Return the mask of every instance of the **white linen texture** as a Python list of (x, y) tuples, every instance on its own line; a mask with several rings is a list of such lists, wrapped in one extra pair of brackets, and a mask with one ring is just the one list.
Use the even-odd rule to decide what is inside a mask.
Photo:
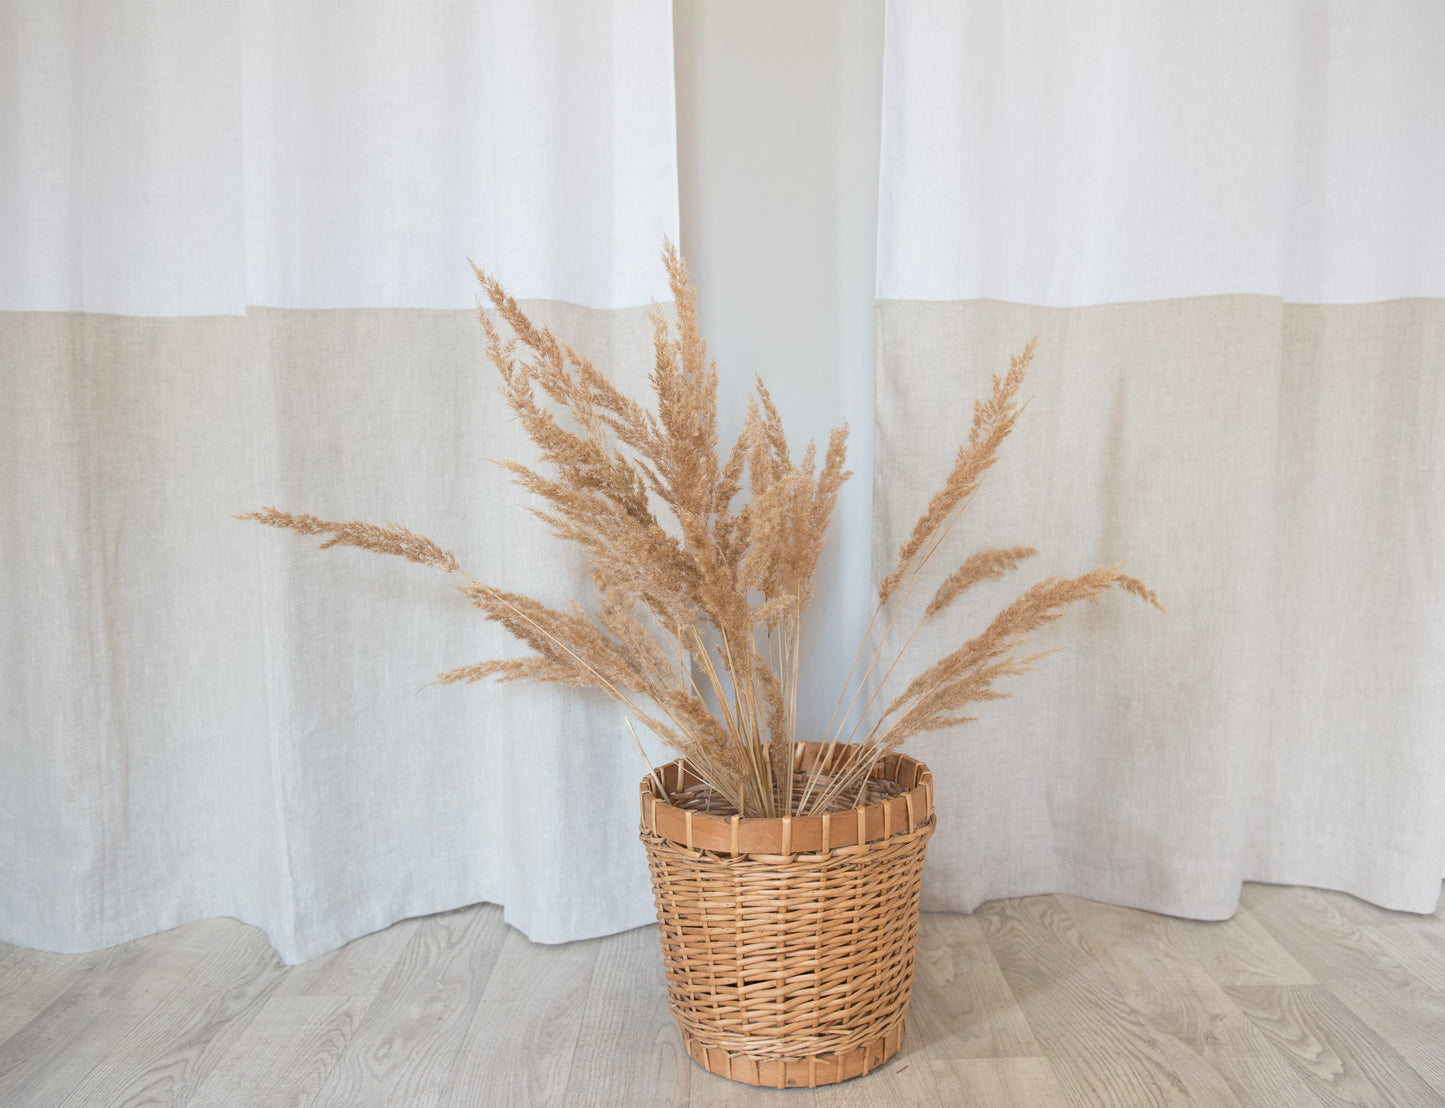
[(1262, 6), (1242, 0), (1173, 5), (1123, 0), (1103, 5), (1045, 0), (889, 0), (887, 13), (878, 277), (880, 299), (951, 300), (987, 298), (1057, 307), (1245, 292), (1297, 302), (1354, 303), (1445, 294), (1445, 215), (1438, 184), (1445, 176), (1445, 7), (1429, 0), (1382, 4), (1359, 0), (1287, 0)]
[(619, 309), (669, 298), (656, 253), (661, 235), (675, 225), (677, 198), (670, 4), (654, 0), (417, 1), (413, 0), (154, 0), (119, 4), (10, 0), (0, 8), (0, 142), (0, 310), (61, 310), (149, 316), (243, 314), (247, 305), (299, 308), (393, 307), (466, 308), (475, 303), (463, 261), (468, 256), (506, 277), (511, 294)]

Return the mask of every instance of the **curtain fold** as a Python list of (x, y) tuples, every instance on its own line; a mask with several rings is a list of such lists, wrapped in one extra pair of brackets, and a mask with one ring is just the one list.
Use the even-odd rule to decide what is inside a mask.
[[(652, 917), (632, 805), (643, 767), (611, 702), (552, 688), (423, 688), (438, 671), (519, 649), (469, 609), (443, 578), (400, 561), (335, 550), (229, 518), (267, 504), (334, 518), (401, 521), (447, 545), (477, 576), (560, 604), (589, 586), (584, 566), (531, 518), (494, 458), (529, 455), (485, 358), (469, 256), (626, 388), (640, 390), (651, 362), (650, 304), (670, 296), (657, 252), (678, 225), (669, 3), (289, 4), (8, 4), (0, 91), (0, 397), (0, 751), (0, 939), (50, 950), (91, 949), (205, 916), (231, 915), (263, 927), (286, 961), (303, 960), (398, 919), (487, 899), (536, 940), (561, 941), (633, 927)], [(592, 789), (617, 799), (597, 808), (580, 801)]]
[(1120, 562), (1158, 591), (1167, 615), (1120, 597), (1068, 616), (1039, 640), (1061, 649), (968, 727), (918, 743), (945, 795), (926, 879), (927, 904), (965, 910), (994, 897), (1056, 890), (1203, 919), (1231, 915), (1244, 879), (1339, 888), (1392, 908), (1433, 911), (1445, 868), (1445, 625), (1442, 371), (1445, 367), (1445, 208), (1431, 182), (1445, 169), (1445, 130), (1435, 106), (1445, 93), (1445, 19), (1434, 5), (1287, 4), (1275, 7), (1115, 5), (1108, 16), (1065, 4), (889, 2), (879, 240), (879, 340), (874, 565), (881, 576), (968, 428), (971, 402), (1034, 334), (1040, 341), (1020, 424), (961, 522), (955, 550), (1027, 544), (1044, 552), (1009, 582), (978, 589), (975, 608), (919, 635), (911, 656), (926, 660), (979, 630), (990, 614), (1034, 578)]

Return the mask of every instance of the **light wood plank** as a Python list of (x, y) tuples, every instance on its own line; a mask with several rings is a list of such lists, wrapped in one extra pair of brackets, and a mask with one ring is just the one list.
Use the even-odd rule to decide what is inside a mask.
[(581, 1108), (607, 1108), (621, 1104), (669, 1108), (689, 1102), (691, 1072), (697, 1068), (684, 1051), (676, 1024), (668, 1009), (666, 984), (656, 926), (649, 926), (596, 941), (598, 951), (563, 1102)]
[(243, 1105), (264, 1105), (268, 1108), (300, 1108), (310, 1105), (345, 1047), (372, 998), (368, 995), (351, 998), (336, 996), (282, 996), (273, 994), (232, 1044), (193, 1097), (184, 1102), (187, 1108), (236, 1108)]
[(383, 930), (355, 939), (338, 949), (299, 965), (288, 968), (275, 995), (290, 997), (335, 997), (352, 998), (375, 995), (391, 973), (405, 948), (414, 938), (422, 923), (422, 917), (400, 921)]
[(960, 1058), (1000, 1058), (1042, 1055), (1041, 1050), (985, 938), (978, 916), (927, 912), (921, 919), (916, 978), (909, 1018), (910, 1035), (921, 1035), (935, 1068)]
[(151, 1104), (185, 1104), (247, 1025), (276, 984), (283, 967), (262, 932), (234, 921), (219, 921), (227, 925), (207, 957), (158, 1004), (135, 1024), (102, 1062), (94, 1067), (61, 1104), (61, 1108), (88, 1108), (99, 1103), (120, 1108)]
[(82, 974), (93, 970), (102, 963), (104, 952), (75, 955), (57, 954), (27, 950), (0, 944), (0, 1045), (16, 1034), (58, 996), (74, 984)]
[(1228, 986), (1225, 991), (1249, 1015), (1311, 1086), (1323, 1105), (1377, 1106), (1381, 1108), (1436, 1108), (1445, 1103), (1404, 1059), (1348, 1009), (1323, 985), (1305, 986)]
[(1445, 994), (1436, 991), (1385, 951), (1315, 890), (1255, 885), (1248, 892), (1250, 910), (1300, 962), (1308, 968), (1346, 1007), (1394, 1048), (1439, 1093), (1445, 1096)]
[(827, 1093), (827, 1089), (815, 1090), (804, 1088), (780, 1089), (751, 1086), (731, 1081), (713, 1074), (694, 1064), (694, 1069), (690, 1079), (690, 1108), (812, 1108), (820, 1104), (819, 1095)]
[(1432, 918), (1416, 921), (1395, 923), (1387, 927), (1362, 927), (1361, 931), (1416, 977), (1438, 993), (1445, 995), (1445, 931)]
[(0, 1035), (0, 1044), (9, 1038), (76, 982), (84, 974), (94, 971), (112, 958), (111, 950), (77, 954), (58, 954), (31, 950), (0, 944)]
[(456, 1057), (448, 1086), (439, 1103), (446, 1108), (469, 1108), (475, 1104), (537, 1106), (563, 1104), (581, 1023), (598, 955), (598, 942), (578, 942), (556, 946), (533, 945), (519, 932), (509, 928), (499, 958)]
[(947, 1084), (940, 1082), (940, 1092), (947, 1106), (964, 1105), (972, 1108), (1067, 1108), (1073, 1103), (1063, 1091), (1049, 1059), (1043, 1057), (969, 1058), (950, 1059), (947, 1064)]
[[(1397, 911), (1374, 904), (1346, 893), (1327, 889), (1311, 888), (1311, 893), (1320, 900), (1327, 904), (1342, 917), (1359, 926), (1389, 925), (1406, 919), (1417, 919), (1422, 918), (1417, 914)], [(1253, 894), (1247, 892), (1243, 898), (1247, 899)], [(1267, 889), (1279, 886), (1262, 886)]]
[(0, 1012), (0, 1046), (17, 1033), (37, 1015), (39, 1010), (18, 1004), (12, 1005), (7, 1004)]
[(1097, 1108), (1101, 1105), (1190, 1105), (1194, 1103), (1178, 1075), (1168, 1065), (1142, 1020), (1127, 1004), (1080, 937), (1075, 924), (1056, 897), (1046, 896), (995, 902), (979, 909), (984, 935), (1062, 1088), (1079, 1108)]
[(234, 933), (235, 921), (207, 920), (99, 952), (96, 963), (0, 1046), (0, 1104), (57, 1105), (98, 1065), (104, 1064), (130, 1033), (151, 1011), (174, 995), (185, 979)]
[[(0, 942), (0, 1045), (32, 1019), (44, 1005), (36, 1005), (22, 998), (18, 991), (5, 985), (12, 969), (25, 961), (23, 950)], [(71, 984), (71, 977), (67, 973), (62, 988)]]
[(1180, 1077), (1200, 1105), (1266, 1105), (1276, 1108), (1313, 1108), (1319, 1101), (1273, 1045), (1209, 975), (1178, 945), (1168, 917), (1069, 897), (1063, 901), (1087, 943), (1164, 1052), (1166, 1062)]
[(428, 1108), (438, 1102), (502, 946), (506, 929), (497, 906), (481, 905), (426, 918), (416, 929), (315, 1098), (317, 1108), (353, 1108), (358, 1105), (405, 1105), (409, 1108)]
[(1248, 911), (1241, 907), (1231, 919), (1224, 921), (1199, 921), (1171, 918), (1168, 927), (1179, 946), (1221, 986), (1284, 985), (1305, 985), (1318, 983), (1310, 972), (1298, 963)]
[[(1412, 1047), (1426, 1072), (1445, 967), (1445, 918), (1388, 913), (1325, 893), (1246, 891), (1245, 908), (1227, 924), (1198, 924), (1063, 898), (1039, 897), (989, 906), (972, 916), (924, 916), (910, 1029), (899, 1056), (866, 1078), (817, 1090), (760, 1090), (716, 1078), (684, 1058), (666, 1004), (653, 928), (562, 948), (534, 947), (506, 929), (498, 909), (486, 905), (398, 926), (302, 967), (279, 968), (260, 934), (227, 920), (206, 921), (95, 954), (59, 956), (0, 945), (0, 1026), (17, 1028), (0, 1041), (0, 1105), (167, 1103), (399, 1105), (433, 1108), (445, 1092), (487, 1103), (521, 1102), (816, 1106), (998, 1104), (1130, 1105), (1172, 1101), (1282, 1108), (1300, 1103), (1430, 1105), (1445, 1100), (1403, 1054)], [(590, 952), (596, 965), (579, 975), (565, 957)], [(249, 969), (234, 960), (238, 948), (255, 957)]]

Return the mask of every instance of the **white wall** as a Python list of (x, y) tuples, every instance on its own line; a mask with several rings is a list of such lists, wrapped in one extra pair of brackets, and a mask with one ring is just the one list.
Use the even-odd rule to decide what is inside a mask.
[(755, 373), (769, 385), (795, 445), (812, 436), (824, 445), (829, 429), (845, 419), (851, 424), (850, 466), (857, 474), (844, 491), (820, 573), (815, 603), (805, 618), (804, 678), (800, 695), (799, 738), (813, 738), (825, 726), (871, 611), (869, 579), (874, 361), (874, 301), (883, 32), (883, 0), (674, 0), (674, 32), (682, 250), (699, 294), (701, 322), (719, 366), (723, 439), (736, 434)]

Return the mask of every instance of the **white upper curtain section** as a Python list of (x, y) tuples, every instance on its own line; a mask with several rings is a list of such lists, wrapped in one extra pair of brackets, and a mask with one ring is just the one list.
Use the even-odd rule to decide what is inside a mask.
[(670, 298), (656, 255), (662, 236), (677, 229), (670, 3), (665, 0), (455, 0), (425, 3), (399, 0), (161, 0), (121, 3), (12, 0), (0, 14), (0, 310), (64, 310), (152, 316), (241, 314), (247, 304), (292, 308), (468, 308), (475, 302), (467, 256), (495, 272), (515, 295), (611, 309)]
[(880, 299), (929, 300), (998, 299), (1056, 307), (1231, 293), (1259, 293), (1307, 303), (1368, 302), (1412, 296), (1445, 296), (1445, 208), (1436, 202), (1445, 173), (1445, 6), (1433, 1), (1160, 4), (1149, 0), (1121, 0), (1107, 5), (1009, 0), (890, 0), (887, 15), (878, 287)]

